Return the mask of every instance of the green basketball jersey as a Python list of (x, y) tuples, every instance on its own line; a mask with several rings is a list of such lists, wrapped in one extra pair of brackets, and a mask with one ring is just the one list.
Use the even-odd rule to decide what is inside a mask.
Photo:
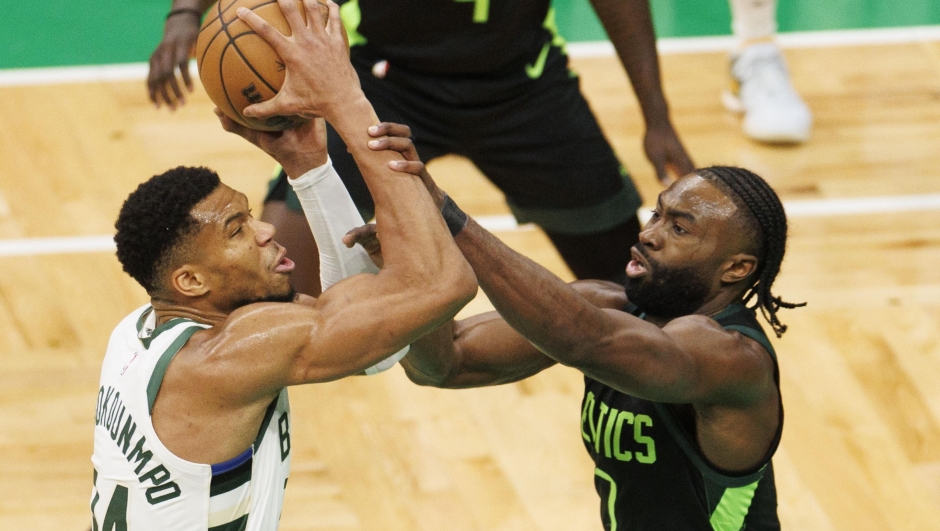
[[(696, 444), (694, 435), (679, 418), (672, 406), (638, 398), (621, 392), (585, 376), (585, 394), (582, 404), (581, 433), (585, 446), (595, 463), (595, 487), (601, 498), (601, 518), (607, 531), (764, 531), (779, 530), (780, 526), (776, 511), (776, 494), (771, 459), (780, 440), (782, 420), (771, 446), (761, 463), (751, 470), (732, 474), (717, 469), (709, 463)], [(731, 305), (713, 318), (726, 329), (735, 330), (759, 342), (774, 360), (775, 380), (779, 388), (779, 378), (774, 351), (751, 310), (739, 305)], [(643, 317), (632, 303), (626, 310)]]
[(537, 67), (543, 49), (555, 40), (554, 23), (550, 15), (549, 0), (442, 0), (422, 1), (400, 0), (350, 0), (342, 4), (341, 11), (350, 39), (350, 44), (371, 57), (387, 60), (394, 67), (421, 73), (447, 75), (489, 75), (521, 70), (527, 63)]

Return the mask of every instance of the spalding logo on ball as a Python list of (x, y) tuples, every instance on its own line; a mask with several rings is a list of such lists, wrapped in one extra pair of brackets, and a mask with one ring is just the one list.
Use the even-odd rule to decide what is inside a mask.
[[(245, 7), (252, 10), (285, 35), (291, 35), (289, 26), (275, 0), (221, 0), (209, 10), (201, 27), (196, 46), (196, 57), (201, 81), (210, 98), (223, 113), (237, 122), (253, 129), (268, 131), (284, 130), (307, 120), (298, 116), (275, 116), (263, 120), (244, 116), (241, 111), (249, 105), (265, 101), (275, 96), (285, 80), (285, 68), (281, 59), (268, 43), (236, 15), (238, 7)], [(298, 7), (306, 19), (302, 2), (298, 0)]]

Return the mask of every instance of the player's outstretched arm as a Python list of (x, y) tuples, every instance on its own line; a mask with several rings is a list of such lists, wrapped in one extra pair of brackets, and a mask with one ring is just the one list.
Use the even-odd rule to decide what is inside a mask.
[(627, 73), (641, 108), (646, 126), (644, 149), (661, 182), (668, 183), (670, 171), (676, 177), (692, 172), (694, 167), (671, 122), (667, 103), (662, 88), (653, 24), (648, 0), (590, 0), (616, 50)]
[[(287, 81), (278, 96), (271, 100), (292, 101), (314, 111), (290, 114), (318, 115), (330, 120), (349, 146), (376, 201), (376, 218), (384, 248), (384, 268), (375, 275), (357, 275), (339, 282), (308, 307), (301, 305), (254, 305), (232, 313), (225, 328), (238, 331), (241, 352), (279, 352), (273, 361), (257, 368), (255, 380), (262, 394), (280, 386), (333, 379), (362, 371), (451, 319), (477, 292), (473, 272), (458, 250), (420, 178), (403, 178), (390, 169), (388, 163), (401, 155), (367, 149), (368, 128), (379, 122), (369, 102), (363, 96), (349, 61), (336, 4), (330, 4), (329, 26), (306, 25), (294, 0), (280, 0), (279, 4), (292, 29), (292, 37), (285, 37), (248, 11), (246, 19), (261, 34), (270, 40), (287, 64)], [(317, 20), (320, 5), (308, 0), (304, 5), (308, 20)], [(278, 158), (289, 175), (305, 169), (289, 167), (290, 152)], [(304, 79), (312, 83), (298, 88), (297, 79)]]
[[(488, 312), (458, 321), (450, 321), (414, 342), (407, 355), (400, 362), (410, 380), (420, 385), (448, 388), (463, 388), (495, 385), (517, 381), (535, 374), (557, 363), (543, 354), (511, 327), (495, 312)], [(383, 266), (381, 245), (377, 237), (375, 224), (360, 226), (349, 232), (344, 239), (347, 246), (361, 245), (379, 268)], [(396, 149), (400, 146), (411, 147), (410, 141), (402, 145), (386, 138), (376, 145), (378, 149)], [(398, 129), (389, 133), (408, 131), (406, 126), (392, 125)], [(391, 124), (381, 124), (385, 127)]]
[[(545, 355), (508, 324), (497, 312), (487, 312), (447, 325), (415, 342), (408, 357), (402, 360), (401, 364), (412, 381), (421, 385), (451, 388), (463, 388), (498, 385), (522, 380), (556, 364), (555, 360)], [(625, 303), (623, 288), (610, 282), (588, 280), (572, 282), (571, 286), (596, 306), (604, 308), (622, 307)]]
[[(621, 311), (626, 301), (622, 288), (613, 289), (611, 283), (581, 282), (569, 285), (536, 263), (513, 251), (470, 218), (454, 239), (477, 275), (480, 284), (505, 321), (543, 353), (560, 363), (574, 367), (595, 379), (636, 396), (664, 402), (699, 402), (735, 405), (748, 404), (774, 390), (771, 361), (756, 343), (740, 335), (726, 332), (712, 319), (702, 316), (690, 316), (676, 319), (662, 328)], [(453, 356), (444, 351), (444, 358), (460, 362), (449, 370), (458, 375), (465, 365), (460, 356), (490, 348), (490, 378), (507, 368), (495, 368), (494, 362), (511, 360), (510, 351), (488, 340), (498, 335), (484, 333), (455, 342)], [(443, 206), (444, 196), (413, 151), (399, 145), (396, 150), (404, 153), (407, 160), (390, 163), (396, 170), (420, 176), (439, 206)], [(374, 149), (383, 148), (387, 143), (410, 144), (410, 140), (401, 136), (377, 140)], [(383, 134), (393, 134), (394, 127), (384, 123), (380, 128)], [(486, 376), (470, 385), (486, 385)], [(486, 346), (477, 351), (469, 348), (478, 346), (477, 340)], [(438, 345), (447, 345), (446, 340), (438, 339)]]
[[(165, 22), (163, 37), (150, 58), (147, 85), (150, 100), (157, 106), (166, 105), (172, 109), (185, 104), (185, 92), (192, 92), (194, 88), (189, 71), (190, 53), (197, 39), (202, 15), (213, 4), (215, 0), (174, 0)], [(182, 89), (177, 76), (177, 71), (183, 82)]]

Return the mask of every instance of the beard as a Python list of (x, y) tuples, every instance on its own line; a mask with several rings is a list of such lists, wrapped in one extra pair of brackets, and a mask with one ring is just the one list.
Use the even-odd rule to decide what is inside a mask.
[(624, 288), (629, 301), (636, 305), (647, 314), (658, 318), (669, 319), (692, 314), (703, 305), (708, 295), (709, 289), (706, 279), (693, 267), (667, 267), (647, 256), (642, 246), (637, 245), (637, 249), (646, 260), (648, 265), (646, 275), (637, 279), (628, 277)]
[(236, 302), (235, 307), (239, 308), (248, 304), (270, 302), (285, 303), (293, 302), (296, 295), (296, 293), (293, 287), (289, 287), (287, 291), (283, 293), (270, 294), (260, 297), (248, 298), (242, 299)]

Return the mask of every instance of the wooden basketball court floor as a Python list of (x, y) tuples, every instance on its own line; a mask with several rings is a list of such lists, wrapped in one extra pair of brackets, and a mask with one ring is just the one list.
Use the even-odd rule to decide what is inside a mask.
[[(810, 306), (781, 314), (791, 331), (774, 343), (779, 351), (786, 419), (783, 442), (775, 458), (781, 519), (786, 529), (815, 531), (940, 530), (940, 208), (940, 42), (787, 50), (795, 81), (816, 115), (812, 140), (799, 147), (766, 147), (743, 138), (736, 119), (721, 108), (718, 95), (727, 82), (725, 56), (722, 52), (663, 56), (664, 79), (676, 124), (698, 166), (720, 163), (746, 166), (767, 177), (790, 207), (792, 229), (788, 255), (775, 290), (789, 301), (808, 301)], [(578, 373), (559, 367), (517, 384), (480, 390), (448, 391), (415, 387), (398, 368), (383, 375), (291, 389), (294, 414), (293, 467), (281, 524), (283, 530), (587, 531), (600, 529), (592, 467), (581, 444), (578, 425), (582, 384)], [(0, 530), (87, 530), (93, 422), (99, 366), (111, 327), (146, 298), (107, 250), (61, 254), (5, 254), (0, 263)], [(154, 110), (145, 99), (142, 81), (0, 88), (0, 239), (4, 244), (21, 239), (109, 235), (121, 201), (139, 181), (178, 164), (211, 166), (231, 185), (248, 193), (258, 211), (271, 163), (261, 152), (219, 129), (207, 98), (197, 91), (189, 105), (173, 114)], [(650, 204), (660, 189), (639, 149), (642, 124), (619, 65), (613, 57), (575, 60), (595, 113)], [(431, 165), (439, 181), (474, 216), (496, 216), (508, 213), (498, 194), (466, 162), (447, 158)], [(567, 278), (571, 277), (539, 231), (524, 229), (497, 233), (509, 244)], [(469, 314), (488, 307), (480, 298), (464, 311)]]

